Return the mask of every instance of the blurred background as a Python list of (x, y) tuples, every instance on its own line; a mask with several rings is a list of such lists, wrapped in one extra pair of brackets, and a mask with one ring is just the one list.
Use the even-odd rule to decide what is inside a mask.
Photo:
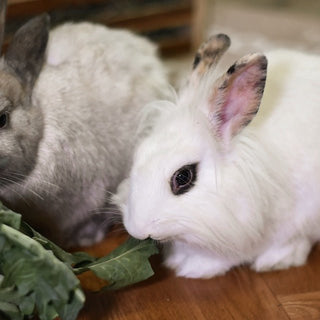
[(223, 32), (229, 35), (232, 41), (232, 45), (220, 65), (231, 65), (234, 60), (247, 53), (257, 51), (264, 52), (277, 48), (287, 48), (320, 54), (320, 0), (8, 0), (8, 7), (6, 33), (6, 42), (8, 43), (13, 32), (25, 21), (37, 14), (44, 12), (50, 12), (53, 25), (72, 20), (77, 21), (87, 20), (102, 23), (112, 27), (127, 28), (148, 37), (159, 45), (160, 51), (168, 69), (173, 85), (178, 86), (188, 73), (190, 69), (194, 52), (201, 42), (210, 35)]

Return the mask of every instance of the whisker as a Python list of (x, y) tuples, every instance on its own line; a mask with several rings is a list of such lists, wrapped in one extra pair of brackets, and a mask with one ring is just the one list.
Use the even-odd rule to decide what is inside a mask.
[[(25, 189), (27, 188), (25, 186), (18, 182), (13, 180), (2, 177), (2, 179), (12, 183), (13, 184), (18, 186), (24, 189)], [(38, 193), (31, 189), (27, 189), (27, 190), (33, 194), (41, 200), (43, 201), (45, 199), (38, 194)]]
[[(60, 187), (59, 186), (48, 181), (38, 177), (34, 177), (33, 175), (33, 179), (35, 179), (37, 181), (42, 182), (46, 184), (50, 185), (56, 188), (60, 189)], [(10, 174), (18, 177), (27, 178), (28, 176), (29, 175), (22, 174), (17, 172), (11, 171), (9, 171)]]
[[(13, 188), (12, 188), (6, 184), (5, 183), (5, 187), (14, 193), (20, 198), (21, 198), (23, 202), (25, 202), (28, 207), (30, 207), (30, 203), (18, 192)], [(12, 181), (9, 179), (3, 178), (5, 177), (0, 177), (0, 182), (2, 179), (2, 182), (6, 181), (14, 184), (14, 181)]]
[(111, 196), (112, 196), (116, 195), (112, 192), (108, 190), (104, 191)]
[[(50, 187), (51, 186), (52, 186), (57, 189), (53, 191), (56, 191), (61, 189), (59, 186), (39, 178), (33, 177), (35, 183), (27, 183), (24, 185), (20, 185), (26, 190), (27, 190), (36, 195), (42, 200), (45, 200), (45, 196), (43, 199), (42, 196), (36, 190), (35, 192), (35, 188), (31, 188), (30, 186), (34, 186), (38, 184), (36, 183), (39, 182), (38, 190), (41, 185), (41, 193), (49, 194), (51, 198), (57, 199), (58, 198)], [(14, 179), (18, 179), (19, 182), (23, 182), (23, 178), (27, 178), (29, 176), (16, 172), (10, 171), (9, 170), (8, 175)], [(43, 181), (44, 185), (42, 183)]]
[(113, 223), (122, 223), (122, 219), (118, 216), (111, 216), (107, 219), (105, 219)]
[(112, 228), (108, 234), (108, 235), (113, 236), (115, 236), (124, 234), (128, 234), (128, 233), (122, 224), (118, 224), (113, 228)]
[(121, 213), (118, 207), (112, 204), (108, 204), (105, 206), (96, 208), (90, 211), (92, 212), (89, 213), (94, 214), (102, 214), (108, 212), (106, 213), (111, 213), (119, 215), (119, 213)]

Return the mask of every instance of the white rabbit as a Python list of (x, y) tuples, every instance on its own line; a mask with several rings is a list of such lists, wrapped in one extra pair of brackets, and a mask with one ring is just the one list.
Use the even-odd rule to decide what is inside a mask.
[(224, 273), (234, 266), (247, 263), (256, 271), (287, 268), (304, 264), (313, 244), (320, 239), (320, 79), (320, 57), (289, 51), (279, 51), (268, 54), (268, 73), (267, 58), (262, 54), (251, 54), (240, 59), (221, 76), (216, 75), (214, 66), (223, 52), (229, 47), (230, 41), (227, 36), (221, 34), (212, 38), (201, 47), (195, 59), (194, 69), (187, 85), (180, 93), (176, 102), (161, 102), (161, 110), (150, 134), (137, 146), (130, 175), (121, 185), (114, 199), (122, 208), (124, 225), (131, 235), (140, 239), (150, 237), (164, 243), (165, 264), (176, 271), (176, 275), (194, 278), (207, 278)]
[(65, 246), (89, 244), (102, 238), (110, 222), (111, 210), (109, 196), (128, 173), (132, 159), (133, 147), (138, 137), (137, 130), (140, 120), (139, 112), (142, 106), (152, 100), (162, 97), (168, 87), (165, 70), (157, 56), (155, 46), (146, 40), (127, 31), (113, 30), (103, 26), (89, 23), (67, 24), (58, 27), (50, 33), (45, 57), (45, 52), (48, 36), (49, 21), (48, 16), (42, 15), (31, 20), (18, 30), (0, 63), (0, 200), (12, 209), (22, 213), (25, 219), (51, 239)]

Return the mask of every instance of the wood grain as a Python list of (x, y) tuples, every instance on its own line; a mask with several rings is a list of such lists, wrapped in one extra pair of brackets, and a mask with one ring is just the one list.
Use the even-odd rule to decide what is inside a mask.
[(278, 296), (278, 299), (289, 316), (291, 320), (306, 320), (304, 319), (313, 320), (320, 320), (320, 291), (315, 292), (310, 292), (299, 294), (283, 296)]
[[(173, 273), (162, 266), (160, 255), (154, 256), (151, 260), (156, 275), (150, 279), (139, 284), (114, 292), (93, 293), (88, 291), (86, 293), (87, 300), (84, 308), (79, 316), (78, 320), (124, 320), (195, 319), (199, 320), (212, 319), (227, 320), (231, 319), (242, 320), (299, 320), (320, 319), (320, 276), (318, 271), (320, 267), (320, 249), (318, 245), (313, 251), (307, 264), (302, 267), (281, 271), (262, 273), (257, 273), (246, 267), (235, 268), (225, 275), (207, 280), (200, 280), (177, 278)], [(126, 234), (113, 233), (113, 235), (98, 245), (86, 250), (92, 254), (96, 254), (100, 256), (114, 248), (126, 239)]]
[(272, 291), (276, 295), (287, 295), (318, 291), (320, 288), (320, 245), (316, 245), (312, 251), (305, 266), (292, 268), (288, 270), (279, 271), (262, 273), (261, 275)]

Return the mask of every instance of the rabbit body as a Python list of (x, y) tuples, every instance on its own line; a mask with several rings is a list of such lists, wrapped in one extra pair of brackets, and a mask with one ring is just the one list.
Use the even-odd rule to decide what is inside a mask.
[(320, 131), (320, 73), (320, 57), (280, 49), (267, 55), (268, 67), (265, 89), (260, 108), (257, 114), (265, 80), (266, 58), (260, 55), (250, 55), (237, 62), (220, 79), (209, 69), (203, 76), (199, 76), (204, 65), (195, 68), (186, 89), (182, 90), (177, 101), (165, 104), (151, 133), (139, 145), (136, 151), (130, 176), (120, 187), (115, 200), (122, 208), (124, 225), (133, 236), (143, 239), (149, 236), (165, 243), (165, 264), (176, 271), (177, 275), (194, 278), (206, 278), (224, 273), (234, 266), (247, 263), (258, 271), (287, 268), (304, 264), (313, 244), (320, 239), (320, 151), (318, 147)]
[[(24, 152), (18, 153), (13, 148), (13, 154), (6, 156), (14, 163), (8, 168), (4, 168), (4, 177), (1, 177), (0, 198), (9, 207), (23, 214), (25, 219), (56, 242), (65, 246), (86, 245), (101, 239), (109, 222), (109, 218), (113, 210), (109, 203), (109, 192), (114, 192), (118, 184), (126, 175), (131, 163), (133, 147), (137, 138), (137, 128), (139, 124), (139, 109), (146, 103), (161, 96), (167, 86), (166, 74), (156, 54), (156, 47), (146, 40), (125, 31), (109, 29), (103, 26), (87, 23), (70, 23), (58, 27), (50, 32), (45, 61), (32, 91), (30, 106), (15, 106), (10, 114), (10, 128), (2, 129), (2, 140), (7, 139), (4, 131), (12, 130), (15, 140), (19, 135), (21, 148), (28, 150), (33, 144), (33, 153), (26, 159)], [(29, 170), (19, 170), (19, 163), (31, 162)], [(3, 64), (7, 64), (5, 56)]]

